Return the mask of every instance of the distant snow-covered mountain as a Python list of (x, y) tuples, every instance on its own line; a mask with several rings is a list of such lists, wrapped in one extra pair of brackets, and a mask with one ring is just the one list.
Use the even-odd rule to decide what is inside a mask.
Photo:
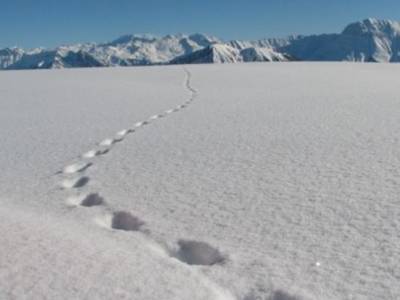
[(341, 33), (304, 36), (291, 36), (287, 38), (263, 39), (252, 41), (246, 41), (234, 40), (226, 43), (217, 38), (201, 34), (184, 35), (182, 34), (159, 37), (148, 35), (125, 35), (111, 42), (98, 44), (93, 43), (79, 44), (59, 47), (55, 49), (38, 49), (26, 51), (18, 48), (7, 48), (0, 50), (0, 69), (24, 69), (111, 66), (126, 66), (164, 64), (201, 63), (228, 63), (262, 61), (289, 61), (293, 60), (314, 61), (349, 61), (372, 62), (400, 62), (400, 23), (394, 21), (369, 19), (348, 25)]
[(276, 52), (271, 48), (249, 47), (245, 48), (243, 47), (251, 45), (243, 43), (239, 45), (240, 44), (236, 43), (222, 44), (214, 44), (192, 53), (175, 58), (169, 63), (174, 64), (182, 64), (205, 63), (226, 63), (249, 62), (253, 62), (260, 61), (258, 62), (277, 61), (285, 61), (289, 60), (289, 56)]
[(99, 67), (104, 65), (98, 61), (98, 60), (88, 53), (82, 50), (74, 51), (67, 49), (60, 48), (56, 50), (45, 50), (35, 53), (31, 53), (23, 54), (21, 58), (13, 64), (8, 67), (8, 69), (49, 69), (70, 68), (78, 66), (81, 67)]
[(374, 62), (400, 62), (400, 23), (392, 21), (372, 19), (371, 18), (363, 21), (350, 24), (339, 34), (329, 34), (306, 36), (300, 36), (292, 39), (285, 45), (274, 47), (277, 51), (289, 53), (292, 56), (300, 60), (309, 61), (351, 61)]
[(107, 66), (116, 66), (120, 65), (124, 66), (162, 64), (167, 63), (175, 57), (188, 54), (208, 46), (214, 43), (220, 42), (217, 38), (199, 34), (188, 35), (179, 35), (168, 35), (160, 38), (148, 35), (129, 35), (123, 36), (109, 43), (88, 46), (82, 46), (85, 50)]
[(109, 66), (123, 66), (144, 65), (163, 64), (167, 63), (175, 57), (188, 54), (208, 46), (214, 43), (221, 42), (216, 38), (200, 34), (186, 35), (180, 34), (178, 35), (169, 35), (162, 37), (158, 37), (147, 35), (126, 35), (108, 43), (96, 44), (91, 43), (74, 45), (59, 47), (53, 50), (43, 50), (39, 52), (24, 54), (17, 59), (11, 59), (9, 55), (0, 59), (4, 66), (1, 68), (14, 69), (51, 68), (76, 67)]
[(5, 49), (0, 49), (0, 69), (5, 69), (16, 62), (17, 61), (23, 56), (24, 52), (25, 51), (19, 48), (3, 48)]
[(250, 47), (244, 49), (240, 52), (244, 62), (276, 62), (289, 61), (293, 60), (291, 56), (289, 54), (276, 52), (275, 50), (271, 48), (261, 47)]
[(174, 58), (171, 62), (173, 64), (211, 63), (232, 63), (241, 62), (242, 58), (239, 50), (225, 44), (213, 44), (215, 45), (210, 45), (200, 50), (192, 52), (192, 53)]

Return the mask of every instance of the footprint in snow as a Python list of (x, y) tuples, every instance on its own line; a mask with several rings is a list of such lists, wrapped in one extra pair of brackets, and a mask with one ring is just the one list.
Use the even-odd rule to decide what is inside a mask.
[[(293, 295), (286, 292), (287, 291), (280, 290), (276, 290), (271, 293), (266, 292), (267, 289), (261, 289), (260, 291), (254, 292), (246, 296), (243, 300), (265, 300), (263, 299), (272, 300), (304, 300), (304, 298), (297, 295)], [(270, 294), (267, 297), (266, 293)]]
[(102, 197), (97, 193), (91, 193), (86, 195), (80, 196), (71, 197), (66, 200), (69, 205), (76, 206), (90, 207), (97, 206), (101, 205), (105, 203), (104, 198)]
[(97, 193), (91, 193), (84, 197), (84, 198), (80, 203), (81, 206), (88, 207), (96, 206), (101, 205), (104, 203), (104, 198), (102, 197)]
[(280, 290), (275, 290), (272, 295), (271, 300), (302, 300), (302, 298), (296, 295), (292, 295), (284, 291)]
[(159, 114), (158, 115), (154, 115), (149, 118), (149, 120), (155, 120), (163, 117), (163, 115)]
[(139, 231), (142, 226), (144, 225), (144, 222), (137, 217), (133, 215), (129, 212), (123, 211), (118, 211), (113, 214), (111, 222), (111, 228), (119, 230), (130, 231)]
[(146, 121), (142, 121), (144, 122), (138, 122), (134, 124), (134, 127), (138, 128), (148, 124), (148, 122)]
[(61, 184), (63, 188), (68, 189), (75, 188), (79, 188), (84, 186), (89, 182), (90, 178), (85, 176), (82, 176), (84, 177), (80, 177), (71, 179), (65, 179)]
[(117, 136), (120, 137), (124, 137), (128, 134), (134, 132), (134, 130), (130, 129), (124, 129), (120, 131), (118, 133), (117, 131)]
[(171, 255), (181, 261), (187, 264), (192, 265), (202, 265), (209, 266), (224, 262), (226, 258), (221, 254), (219, 250), (204, 242), (199, 241), (187, 240), (178, 240), (178, 248), (174, 251), (172, 251)]
[(110, 138), (106, 139), (99, 143), (100, 146), (110, 146), (116, 143), (123, 141), (123, 138), (121, 137), (117, 138), (111, 139)]
[(98, 144), (101, 146), (112, 146), (110, 145), (114, 144), (114, 139), (106, 139), (102, 141)]
[(97, 150), (91, 150), (87, 152), (82, 155), (83, 158), (92, 158), (98, 156), (103, 155), (109, 152), (111, 150), (109, 149), (99, 149)]
[(82, 163), (77, 163), (67, 166), (63, 169), (63, 173), (66, 174), (71, 174), (79, 172), (82, 172), (91, 166), (92, 166), (92, 163), (80, 162)]

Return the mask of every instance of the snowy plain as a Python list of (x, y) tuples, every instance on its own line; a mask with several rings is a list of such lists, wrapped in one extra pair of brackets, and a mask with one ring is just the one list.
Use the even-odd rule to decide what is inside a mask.
[(225, 300), (400, 299), (400, 117), (400, 88), (398, 81), (400, 66), (391, 64), (321, 63), (255, 63), (251, 64), (208, 65), (0, 72), (0, 250), (0, 299), (213, 299)]

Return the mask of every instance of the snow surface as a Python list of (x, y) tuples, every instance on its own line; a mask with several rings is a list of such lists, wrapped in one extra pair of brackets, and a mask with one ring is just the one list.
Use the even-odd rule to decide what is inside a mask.
[(0, 299), (232, 299), (236, 300), (351, 299), (399, 299), (400, 221), (399, 195), (400, 191), (400, 140), (398, 66), (343, 63), (299, 63), (265, 64), (256, 63), (243, 65), (216, 65), (34, 71), (0, 72), (0, 163), (2, 174), (0, 181)]

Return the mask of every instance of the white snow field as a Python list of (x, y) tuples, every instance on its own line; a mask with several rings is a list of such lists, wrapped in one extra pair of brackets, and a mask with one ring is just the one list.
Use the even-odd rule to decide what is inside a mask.
[(400, 66), (391, 64), (314, 63), (249, 64), (179, 66), (0, 72), (0, 299), (136, 299), (233, 300), (400, 299)]

